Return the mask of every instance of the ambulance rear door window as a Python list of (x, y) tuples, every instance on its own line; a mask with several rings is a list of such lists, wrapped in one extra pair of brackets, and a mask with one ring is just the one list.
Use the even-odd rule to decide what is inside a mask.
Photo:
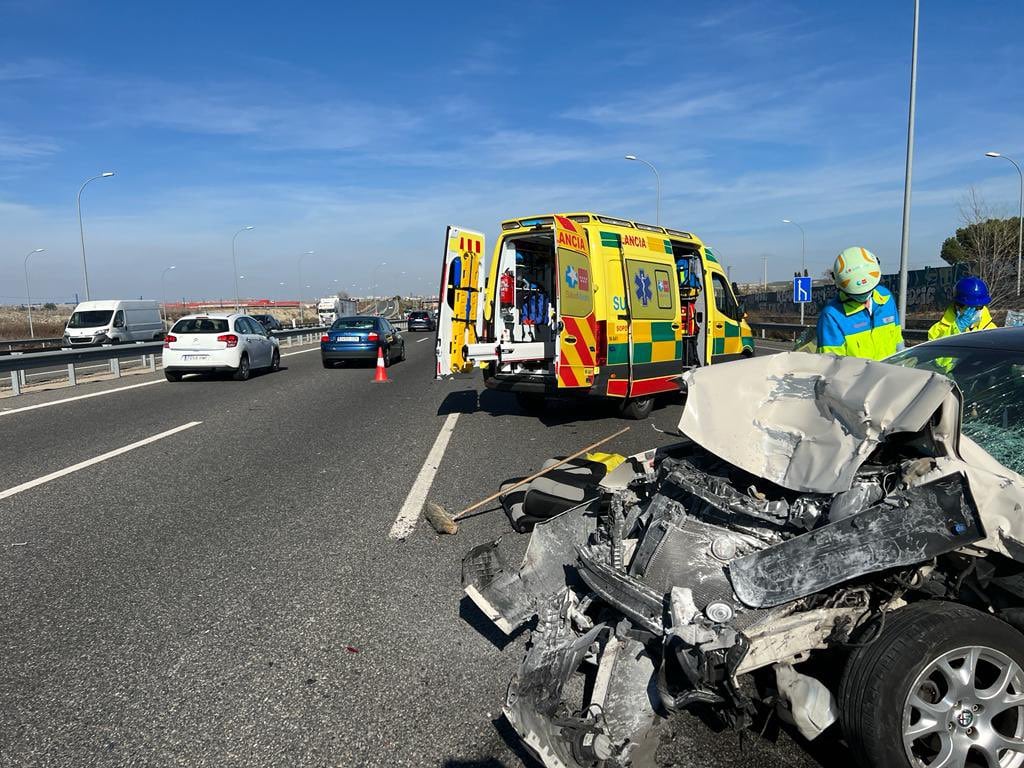
[(657, 302), (659, 309), (673, 310), (673, 305), (672, 286), (669, 271), (662, 269), (655, 269), (655, 281)]

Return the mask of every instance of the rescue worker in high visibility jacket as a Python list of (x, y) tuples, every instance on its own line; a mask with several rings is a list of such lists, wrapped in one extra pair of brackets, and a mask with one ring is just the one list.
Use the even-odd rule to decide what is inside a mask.
[(820, 312), (817, 325), (817, 352), (879, 360), (893, 354), (903, 348), (903, 338), (895, 299), (887, 289), (880, 285), (881, 275), (880, 263), (873, 253), (862, 247), (852, 247), (844, 250), (836, 259), (832, 270), (834, 280), (839, 292)]
[(929, 329), (928, 336), (929, 340), (968, 332), (996, 327), (987, 307), (991, 300), (987, 285), (982, 278), (974, 276), (967, 276), (958, 280), (954, 287), (952, 303), (946, 309), (942, 318)]

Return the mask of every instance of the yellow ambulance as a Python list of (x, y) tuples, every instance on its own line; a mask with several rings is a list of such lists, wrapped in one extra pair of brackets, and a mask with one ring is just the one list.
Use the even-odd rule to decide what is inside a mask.
[(642, 420), (650, 413), (655, 394), (679, 390), (682, 371), (692, 367), (754, 354), (754, 339), (727, 276), (712, 252), (693, 233), (590, 213), (565, 213), (504, 220), (488, 271), (485, 267), (485, 237), (481, 233), (449, 225), (445, 237), (436, 343), (436, 376), (440, 378), (481, 368), (487, 388), (516, 392), (525, 407), (537, 406), (547, 396), (583, 395), (618, 399), (625, 416)]

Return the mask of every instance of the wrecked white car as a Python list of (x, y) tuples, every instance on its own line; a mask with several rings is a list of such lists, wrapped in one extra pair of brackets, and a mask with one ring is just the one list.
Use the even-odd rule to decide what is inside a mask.
[[(525, 657), (508, 690), (503, 713), (547, 768), (646, 765), (652, 756), (660, 717), (682, 708), (698, 708), (739, 729), (775, 714), (811, 740), (835, 723), (860, 765), (886, 768), (976, 766), (1011, 768), (1024, 764), (1024, 520), (1024, 479), (1016, 473), (1024, 462), (1024, 329), (1004, 329), (945, 340), (906, 351), (893, 364), (790, 352), (687, 373), (688, 398), (680, 424), (685, 441), (630, 459), (586, 491), (583, 503), (535, 526), (521, 569), (507, 569), (496, 542), (474, 548), (463, 561), (463, 587), (476, 604), (507, 634), (534, 620)], [(731, 392), (730, 408), (722, 408), (722, 391)]]

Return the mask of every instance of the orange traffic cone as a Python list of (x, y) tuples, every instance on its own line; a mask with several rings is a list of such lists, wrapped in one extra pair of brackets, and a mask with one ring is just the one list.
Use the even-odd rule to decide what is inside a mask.
[(378, 347), (378, 352), (375, 375), (371, 383), (390, 383), (387, 374), (387, 370), (384, 364), (383, 349), (382, 347)]

